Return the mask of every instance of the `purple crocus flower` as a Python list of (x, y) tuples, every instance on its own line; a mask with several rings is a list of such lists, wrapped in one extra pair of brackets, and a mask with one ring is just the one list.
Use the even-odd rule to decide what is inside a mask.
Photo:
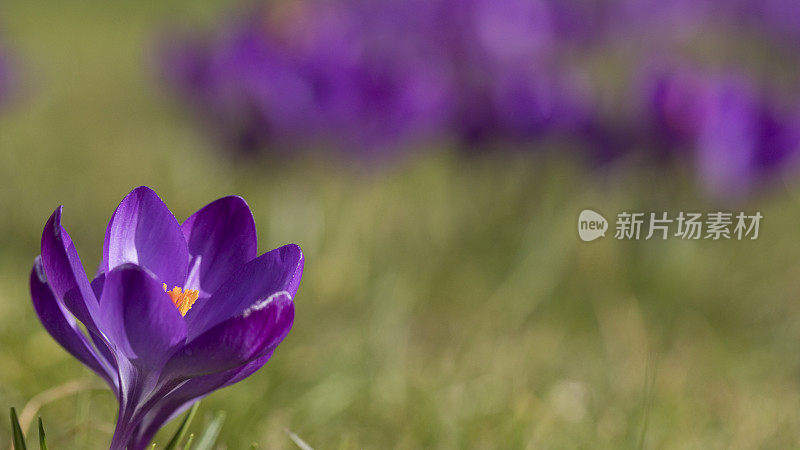
[(40, 256), (36, 258), (30, 281), (34, 307), (45, 328), (58, 343), (107, 382), (119, 400), (119, 414), (110, 449), (143, 450), (162, 425), (211, 392), (244, 379), (264, 365), (291, 328), (294, 316), (293, 300), (303, 271), (304, 257), (298, 245), (287, 245), (258, 256), (255, 225), (249, 208), (241, 197), (223, 197), (202, 208), (180, 224), (153, 190), (140, 186), (127, 195), (116, 209), (106, 231), (102, 261), (94, 279), (90, 283), (72, 241), (61, 223), (62, 207), (57, 208), (44, 227)]
[(742, 197), (752, 192), (758, 185), (769, 182), (771, 177), (797, 168), (797, 157), (800, 150), (800, 118), (796, 113), (786, 113), (760, 96), (747, 81), (738, 77), (724, 78), (713, 84), (706, 94), (706, 116), (698, 137), (696, 161), (702, 185), (714, 197)]
[(647, 117), (651, 122), (648, 127), (659, 143), (671, 148), (671, 152), (693, 144), (700, 131), (706, 111), (706, 98), (703, 94), (706, 89), (708, 81), (703, 74), (694, 70), (676, 68), (672, 70), (664, 70), (654, 69), (647, 75), (648, 81), (645, 87), (646, 113), (641, 117)]
[(748, 78), (731, 74), (713, 75), (685, 68), (657, 74), (651, 86), (649, 109), (659, 143), (663, 145), (666, 153), (688, 158), (694, 162), (700, 183), (711, 196), (719, 198), (736, 198), (748, 195), (757, 187), (776, 175), (795, 169), (800, 148), (800, 115), (795, 111), (782, 109), (777, 103), (759, 91)]
[(595, 117), (596, 105), (580, 71), (563, 65), (558, 60), (562, 37), (558, 21), (567, 10), (558, 10), (552, 2), (540, 0), (441, 0), (436, 3), (439, 9), (434, 23), (438, 25), (431, 33), (437, 46), (444, 49), (444, 57), (452, 63), (454, 102), (449, 132), (472, 149), (482, 149), (496, 143), (520, 146), (547, 137), (584, 139), (599, 129)]

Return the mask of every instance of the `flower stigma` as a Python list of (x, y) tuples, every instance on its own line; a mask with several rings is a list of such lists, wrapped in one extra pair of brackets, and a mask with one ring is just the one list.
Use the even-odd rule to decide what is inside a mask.
[(185, 316), (199, 297), (199, 290), (182, 290), (182, 288), (176, 286), (168, 292), (166, 283), (163, 283), (163, 289), (170, 297), (173, 303), (178, 309), (181, 315)]

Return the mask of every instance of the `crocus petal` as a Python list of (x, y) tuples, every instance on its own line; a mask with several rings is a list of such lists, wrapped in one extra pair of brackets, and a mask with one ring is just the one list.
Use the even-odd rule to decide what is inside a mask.
[(187, 245), (176, 219), (156, 193), (148, 187), (143, 186), (135, 189), (126, 196), (117, 208), (112, 217), (107, 228), (102, 261), (100, 267), (100, 272), (108, 272), (121, 264), (132, 263), (142, 266), (153, 272), (159, 281), (166, 283), (170, 288), (184, 285), (189, 258)]
[(164, 370), (165, 377), (193, 377), (222, 372), (244, 365), (269, 353), (285, 338), (292, 326), (294, 317), (294, 307), (292, 299), (288, 292), (283, 291), (275, 294), (264, 300), (254, 304), (241, 314), (220, 323), (189, 342), (171, 357)]
[[(87, 330), (90, 338), (94, 345), (101, 360), (104, 359), (106, 364), (113, 369), (115, 374), (117, 370), (116, 356), (112, 354), (112, 352), (108, 345), (109, 345), (99, 333), (91, 330)], [(105, 273), (100, 273), (91, 283), (91, 287), (96, 297), (100, 299), (105, 281)]]
[(209, 298), (198, 300), (185, 317), (189, 326), (189, 340), (193, 339), (205, 331), (225, 320), (241, 314), (244, 310), (277, 292), (286, 291), (292, 299), (296, 295), (304, 265), (304, 257), (299, 246), (290, 244), (268, 252), (242, 266)]
[(247, 204), (241, 197), (232, 196), (219, 199), (202, 208), (186, 220), (181, 227), (187, 243), (191, 259), (190, 270), (185, 289), (199, 289), (201, 297), (210, 295), (243, 265), (257, 256), (257, 242), (255, 224), (252, 214)]
[(123, 355), (137, 367), (158, 370), (165, 359), (179, 343), (183, 343), (186, 337), (186, 325), (180, 313), (163, 290), (161, 283), (142, 267), (131, 264), (124, 264), (107, 273), (100, 302), (102, 327), (117, 352)]
[(214, 391), (241, 381), (257, 371), (271, 358), (272, 351), (265, 355), (243, 366), (219, 373), (193, 378), (189, 380), (163, 397), (155, 407), (145, 415), (140, 426), (140, 430), (133, 448), (145, 447), (149, 444), (156, 432), (165, 424), (184, 412), (194, 403)]
[(30, 288), (34, 308), (40, 320), (50, 335), (66, 350), (77, 359), (99, 375), (115, 390), (116, 374), (102, 364), (94, 349), (86, 337), (81, 331), (72, 315), (62, 307), (56, 299), (47, 281), (40, 257), (37, 257), (30, 277)]
[(102, 292), (105, 281), (105, 273), (101, 273), (93, 279), (90, 284), (91, 288), (97, 299), (101, 297)]
[(49, 284), (56, 298), (62, 300), (69, 311), (90, 330), (97, 331), (94, 317), (97, 313), (97, 300), (91, 287), (75, 247), (70, 237), (61, 224), (62, 207), (58, 207), (53, 213), (44, 228), (41, 244), (41, 262)]

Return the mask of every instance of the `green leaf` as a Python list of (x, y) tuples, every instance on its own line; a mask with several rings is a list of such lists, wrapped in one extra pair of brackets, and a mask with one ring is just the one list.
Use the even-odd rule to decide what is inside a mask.
[(249, 446), (249, 450), (256, 450), (258, 447), (257, 443), (252, 443), (250, 447)]
[(183, 450), (188, 450), (190, 449), (194, 439), (194, 437), (195, 436), (192, 432), (187, 439), (185, 446), (184, 445)]
[(41, 417), (39, 417), (38, 420), (38, 428), (39, 438), (40, 450), (48, 450), (48, 447), (46, 443), (46, 437)]
[(17, 414), (15, 408), (11, 407), (10, 410), (10, 414), (13, 437), (14, 450), (26, 450), (26, 445), (23, 432), (19, 424)]
[(175, 450), (180, 444), (183, 439), (194, 416), (196, 412), (199, 407), (199, 400), (191, 408), (185, 417), (183, 421), (167, 445), (166, 444), (165, 450)]
[(218, 412), (212, 421), (207, 427), (196, 447), (195, 450), (211, 450), (219, 434), (225, 418), (225, 412)]

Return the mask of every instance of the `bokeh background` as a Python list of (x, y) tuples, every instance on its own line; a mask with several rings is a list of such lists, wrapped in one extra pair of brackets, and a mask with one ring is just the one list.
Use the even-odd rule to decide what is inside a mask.
[[(88, 271), (99, 262), (105, 225), (120, 198), (140, 184), (152, 186), (181, 220), (216, 197), (241, 194), (254, 210), (262, 252), (288, 242), (300, 243), (307, 257), (294, 328), (268, 365), (255, 375), (204, 400), (191, 431), (201, 432), (213, 413), (225, 411), (220, 448), (295, 448), (288, 430), (315, 448), (793, 448), (800, 442), (800, 241), (800, 193), (794, 155), (800, 150), (800, 4), (790, 0), (745, 1), (555, 0), (312, 1), (282, 0), (256, 5), (217, 1), (4, 1), (0, 7), (0, 406), (40, 404), (52, 448), (102, 448), (111, 439), (116, 401), (94, 376), (54, 343), (37, 321), (27, 293), (27, 279), (46, 219), (58, 204)], [(610, 237), (586, 244), (576, 236), (577, 215), (586, 207), (612, 218), (619, 212), (760, 211), (764, 218), (756, 241), (619, 241)], [(1, 421), (0, 446), (9, 440), (8, 421)], [(158, 439), (163, 445), (174, 423)]]

